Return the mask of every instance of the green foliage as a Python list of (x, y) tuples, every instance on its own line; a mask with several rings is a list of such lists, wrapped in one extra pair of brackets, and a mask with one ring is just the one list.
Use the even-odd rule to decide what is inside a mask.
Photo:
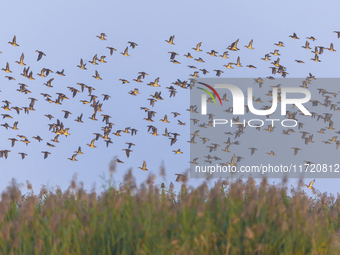
[(227, 180), (218, 180), (210, 189), (205, 182), (195, 189), (182, 182), (179, 193), (175, 193), (172, 186), (167, 189), (160, 189), (158, 185), (154, 185), (151, 177), (137, 189), (130, 171), (118, 187), (113, 183), (111, 174), (109, 181), (105, 181), (104, 190), (99, 196), (94, 191), (88, 192), (73, 180), (71, 186), (64, 193), (59, 189), (53, 192), (43, 187), (39, 195), (35, 195), (31, 192), (22, 196), (15, 182), (1, 195), (0, 210), (0, 254), (133, 254), (291, 254), (339, 254), (339, 238), (337, 234), (340, 226), (340, 197), (336, 198), (315, 191), (315, 198), (308, 197), (300, 188), (291, 190), (291, 196), (287, 196), (287, 189), (280, 186), (268, 185), (265, 179), (258, 185), (252, 178), (245, 182), (238, 180), (232, 183)]

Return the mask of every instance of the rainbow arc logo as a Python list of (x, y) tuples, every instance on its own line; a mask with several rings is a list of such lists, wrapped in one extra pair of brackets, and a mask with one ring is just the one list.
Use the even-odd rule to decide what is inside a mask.
[[(218, 98), (220, 102), (220, 103), (222, 107), (222, 101), (219, 95), (215, 89), (211, 86), (205, 83), (199, 82), (198, 83), (203, 85), (210, 89)], [(213, 100), (215, 104), (216, 105), (217, 105), (216, 101), (214, 97), (211, 92), (206, 89), (199, 87), (197, 87), (197, 88), (202, 90), (206, 92)]]

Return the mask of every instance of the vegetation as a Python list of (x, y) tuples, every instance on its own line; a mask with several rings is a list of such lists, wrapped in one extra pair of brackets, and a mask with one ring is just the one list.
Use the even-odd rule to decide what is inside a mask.
[[(180, 191), (176, 193), (172, 182), (167, 189), (154, 184), (155, 176), (151, 175), (139, 188), (136, 184), (130, 168), (124, 178), (124, 182), (116, 188), (110, 181), (106, 190), (99, 195), (92, 191), (88, 192), (73, 179), (69, 188), (64, 193), (58, 188), (54, 191), (49, 191), (44, 186), (36, 196), (33, 192), (31, 185), (27, 182), (28, 193), (22, 195), (18, 184), (14, 181), (1, 196), (0, 209), (0, 254), (164, 254), (328, 254), (339, 254), (339, 238), (337, 234), (339, 227), (340, 196), (336, 199), (331, 195), (314, 192), (314, 199), (301, 190), (302, 184), (296, 189), (292, 188), (291, 196), (287, 196), (287, 190), (284, 179), (282, 185), (269, 185), (265, 178), (258, 185), (251, 177), (246, 181), (238, 180), (231, 182), (227, 180), (219, 180), (209, 187), (207, 180), (197, 188), (189, 187), (184, 180)], [(160, 175), (166, 175), (163, 168)]]

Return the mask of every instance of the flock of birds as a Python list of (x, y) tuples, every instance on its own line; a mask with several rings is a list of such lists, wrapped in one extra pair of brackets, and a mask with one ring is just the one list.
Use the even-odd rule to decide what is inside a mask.
[[(87, 92), (88, 99), (79, 100), (82, 104), (91, 106), (93, 113), (88, 119), (97, 122), (99, 113), (105, 124), (86, 145), (91, 148), (95, 148), (100, 138), (108, 147), (112, 142), (112, 135), (119, 136), (123, 133), (133, 136), (139, 131), (135, 128), (128, 127), (114, 131), (112, 130), (114, 123), (110, 122), (111, 116), (103, 113), (102, 106), (112, 97), (108, 94), (96, 95), (94, 87), (79, 82), (76, 87), (67, 86), (69, 93), (58, 92), (55, 98), (48, 93), (42, 92), (40, 100), (29, 96), (30, 103), (26, 106), (12, 105), (10, 101), (5, 99), (6, 95), (0, 95), (3, 103), (1, 116), (3, 121), (14, 119), (23, 111), (26, 115), (31, 111), (35, 111), (35, 101), (44, 100), (51, 104), (62, 105), (63, 101), (75, 98), (78, 94)], [(50, 113), (44, 115), (50, 122), (48, 128), (54, 138), (46, 141), (47, 138), (42, 138), (38, 135), (31, 137), (19, 134), (15, 137), (9, 137), (8, 147), (15, 147), (17, 142), (23, 142), (27, 146), (35, 140), (39, 143), (45, 141), (47, 147), (55, 147), (61, 136), (69, 136), (70, 128), (59, 119), (55, 119)], [(192, 89), (195, 85), (196, 78), (211, 72), (203, 68), (198, 68), (194, 65), (188, 65), (189, 70), (194, 70), (187, 81), (178, 79), (165, 88), (169, 92), (168, 98), (174, 98), (180, 89)], [(20, 75), (30, 80), (35, 80), (36, 75), (46, 79), (45, 85), (47, 89), (53, 87), (54, 78), (50, 78), (52, 73), (61, 76), (66, 76), (64, 69), (55, 71), (45, 68), (35, 75), (25, 61), (25, 56), (23, 52), (19, 61), (14, 62), (24, 68)], [(156, 92), (147, 99), (149, 106), (139, 108), (146, 113), (145, 121), (150, 122), (160, 121), (164, 123), (170, 123), (168, 115), (172, 114), (178, 125), (185, 126), (185, 122), (177, 118), (182, 113), (174, 112), (166, 114), (160, 120), (155, 120), (156, 111), (153, 110), (157, 101), (164, 99), (160, 91)], [(287, 68), (280, 63), (280, 54), (278, 49), (273, 50), (260, 59), (266, 61), (271, 61), (271, 75), (280, 74), (283, 78), (289, 74)], [(319, 90), (325, 101), (311, 100), (313, 106), (322, 106), (334, 111), (340, 111), (339, 102), (333, 100), (339, 92), (330, 91), (320, 88)], [(320, 57), (326, 51), (335, 52), (333, 42), (329, 47), (315, 46), (313, 51), (310, 44), (317, 39), (312, 36), (307, 38), (305, 44), (300, 47), (313, 52), (312, 61), (321, 62)], [(229, 52), (239, 52), (239, 38), (227, 47), (223, 53), (219, 55), (217, 51), (213, 50), (205, 52), (212, 57), (218, 57), (229, 60)], [(106, 56), (96, 56), (86, 63), (81, 58), (77, 67), (86, 72), (89, 64), (96, 67), (100, 63), (107, 63)], [(312, 118), (321, 119), (328, 123), (327, 127), (320, 129), (319, 133), (324, 134), (325, 129), (334, 130), (332, 118), (333, 114), (329, 113), (318, 114), (313, 111)], [(129, 80), (122, 78), (118, 79), (122, 84), (135, 83), (143, 83), (148, 74), (142, 71), (137, 74), (136, 79)], [(168, 137), (170, 146), (175, 145), (181, 134), (174, 132), (169, 132), (166, 127), (162, 136)], [(18, 76), (12, 73), (11, 68), (12, 63), (7, 62), (6, 67), (0, 69), (8, 74), (4, 77), (11, 81), (15, 82)], [(120, 54), (127, 58), (139, 44), (129, 41), (127, 46)], [(243, 67), (239, 56), (235, 62), (229, 62), (222, 66), (228, 69), (234, 69), (234, 67)], [(31, 93), (29, 86), (20, 81), (17, 91), (26, 95)], [(133, 152), (132, 148), (137, 145), (131, 142), (126, 142), (127, 148), (122, 149), (128, 159)], [(80, 145), (68, 159), (72, 161), (78, 161), (77, 156), (83, 154), (82, 145)], [(19, 130), (19, 121), (16, 121), (11, 125), (6, 122), (0, 124), (3, 128), (7, 129)], [(305, 131), (301, 131), (305, 144), (313, 143), (313, 135)], [(203, 57), (193, 57), (194, 53), (188, 52), (183, 56), (199, 63), (204, 63)], [(211, 126), (213, 114), (209, 115), (209, 123), (199, 123), (194, 119), (190, 120), (200, 128)], [(316, 78), (310, 72), (300, 87), (308, 88), (308, 84)], [(158, 129), (155, 125), (147, 125), (147, 132), (155, 136), (159, 136)], [(0, 150), (0, 158), (7, 159), (13, 149), (7, 148)], [(337, 149), (340, 144), (340, 140), (337, 140), (337, 135), (323, 142), (327, 144), (335, 144)], [(245, 128), (240, 124), (235, 132), (227, 135), (235, 135), (235, 139), (245, 132)], [(230, 162), (220, 164), (236, 165), (243, 158), (234, 154)], [(160, 76), (146, 84), (157, 89), (162, 86), (159, 83)], [(169, 51), (171, 63), (180, 64), (176, 58), (179, 54), (174, 51)], [(47, 58), (46, 54), (42, 51), (36, 49), (37, 61)], [(202, 41), (191, 49), (198, 54), (202, 54)], [(228, 152), (231, 145), (237, 145), (238, 141), (232, 142), (229, 138), (223, 151)], [(28, 151), (19, 151), (18, 153), (23, 161), (29, 154)], [(296, 119), (297, 112), (288, 112), (286, 117), (290, 119)], [(164, 41), (171, 45), (175, 45), (175, 35)], [(102, 80), (99, 70), (94, 71), (93, 79)], [(128, 92), (132, 96), (137, 96), (141, 92), (136, 88)], [(192, 135), (188, 142), (194, 144), (199, 130)], [(212, 144), (208, 146), (210, 152), (215, 151), (220, 144)], [(261, 88), (265, 81), (260, 77), (254, 80)], [(113, 47), (107, 46), (108, 54), (113, 55), (117, 50)], [(97, 34), (98, 39), (106, 42), (106, 33)], [(62, 110), (65, 120), (73, 114), (67, 110)], [(213, 69), (218, 78), (225, 72), (221, 69)], [(74, 121), (84, 123), (83, 114), (79, 114)], [(8, 43), (14, 47), (19, 47), (15, 37)], [(43, 149), (42, 154), (44, 159), (48, 158), (51, 152)], [(252, 39), (245, 47), (250, 50), (254, 50)], [(295, 132), (292, 128), (283, 131), (284, 136)], [(218, 160), (222, 159), (208, 155), (206, 161), (210, 163), (212, 159)], [(139, 169), (148, 171), (145, 159)], [(197, 112), (197, 106), (192, 105), (187, 111)], [(273, 132), (275, 127), (268, 126), (264, 131)], [(174, 154), (184, 154), (180, 149), (173, 149)], [(177, 181), (181, 181), (185, 176), (177, 173)], [(204, 145), (209, 139), (205, 137), (199, 137)], [(284, 42), (280, 41), (274, 46), (285, 47)], [(292, 147), (295, 156), (301, 148)], [(300, 39), (295, 33), (289, 37), (296, 40)], [(249, 63), (246, 67), (254, 69), (258, 67)], [(261, 99), (253, 97), (254, 102), (263, 103)], [(232, 114), (232, 106), (224, 111)], [(250, 148), (252, 156), (258, 148)], [(198, 157), (188, 163), (197, 164)], [(266, 153), (272, 156), (276, 156), (273, 150)], [(124, 163), (123, 159), (115, 158), (116, 162)], [(228, 101), (226, 93), (221, 100)], [(274, 76), (268, 76), (267, 79), (275, 80)], [(304, 63), (304, 61), (296, 59), (296, 63)], [(299, 129), (303, 127), (303, 123), (299, 122)], [(340, 32), (334, 31), (339, 39)], [(209, 98), (207, 102), (212, 103), (213, 98)], [(271, 89), (266, 95), (271, 97)], [(271, 106), (264, 106), (263, 109), (267, 109)], [(309, 161), (304, 161), (308, 164), (314, 164)], [(276, 87), (280, 90), (280, 84)], [(280, 94), (277, 100), (280, 101)], [(313, 182), (308, 186), (312, 187)], [(340, 130), (335, 133), (340, 134)]]
[[(64, 92), (57, 92), (55, 98), (47, 92), (40, 92), (41, 98), (51, 104), (62, 105), (64, 100), (74, 99), (78, 94), (87, 92), (88, 99), (83, 99), (79, 101), (84, 105), (89, 105), (93, 110), (93, 114), (88, 118), (93, 121), (99, 121), (98, 113), (102, 117), (103, 127), (95, 133), (91, 141), (85, 145), (93, 148), (97, 148), (97, 144), (100, 140), (104, 141), (107, 147), (113, 144), (112, 135), (121, 137), (123, 133), (136, 136), (138, 132), (137, 128), (127, 127), (113, 132), (113, 127), (115, 124), (110, 121), (111, 116), (104, 113), (102, 108), (105, 101), (110, 100), (111, 96), (108, 94), (97, 95), (93, 92), (97, 89), (84, 83), (78, 82), (76, 87), (68, 86), (68, 94)], [(22, 160), (29, 156), (29, 145), (35, 141), (39, 143), (45, 143), (47, 148), (54, 148), (59, 142), (60, 137), (71, 135), (70, 129), (65, 122), (69, 120), (72, 112), (68, 110), (62, 110), (65, 121), (61, 119), (57, 119), (51, 114), (44, 115), (51, 123), (48, 124), (48, 129), (53, 136), (50, 140), (38, 135), (30, 137), (19, 134), (15, 137), (8, 137), (10, 143), (6, 145), (12, 148), (0, 149), (0, 158), (6, 159), (12, 154), (13, 149), (18, 142), (22, 142), (26, 144), (27, 148), (25, 152), (21, 151), (17, 152), (20, 156)], [(27, 106), (13, 105), (9, 100), (5, 99), (6, 95), (0, 93), (3, 105), (1, 115), (4, 122), (0, 125), (7, 130), (19, 130), (20, 122), (15, 118), (21, 113), (28, 114), (32, 111), (36, 111), (35, 106), (36, 101), (42, 100), (28, 96), (31, 92), (29, 86), (23, 82), (19, 82), (17, 91), (26, 95), (30, 102)], [(154, 107), (156, 101), (165, 99), (161, 95), (161, 91), (156, 92), (147, 99), (149, 107), (140, 107), (140, 110), (147, 114), (145, 121), (153, 123), (156, 112), (149, 108)], [(47, 88), (53, 88), (55, 78), (51, 77), (54, 73), (61, 76), (67, 76), (64, 69), (55, 72), (48, 68), (43, 68), (36, 75), (46, 79), (44, 84)], [(14, 62), (24, 67), (20, 75), (30, 80), (37, 80), (28, 63), (25, 62), (25, 54), (22, 53), (19, 61)], [(7, 62), (6, 67), (1, 69), (8, 74), (4, 77), (13, 83), (19, 78), (11, 70), (12, 63)], [(123, 85), (132, 82), (143, 83), (148, 73), (142, 71), (138, 73), (137, 78), (131, 81), (121, 78), (119, 80)], [(170, 138), (171, 145), (175, 144), (180, 134), (175, 132), (171, 134), (166, 127), (163, 136)], [(107, 63), (106, 56), (99, 56), (96, 54), (89, 63), (94, 66), (98, 66), (99, 63)], [(120, 53), (125, 57), (129, 57), (129, 50), (135, 49), (139, 44), (129, 41), (127, 47)], [(122, 149), (128, 159), (133, 152), (133, 147), (137, 145), (130, 141), (126, 142), (127, 147)], [(78, 161), (78, 155), (84, 154), (82, 147), (84, 145), (80, 145), (68, 159), (72, 161)], [(153, 125), (147, 125), (147, 132), (154, 136), (159, 136), (157, 127)], [(77, 67), (84, 71), (88, 69), (88, 63), (81, 59)], [(36, 49), (37, 57), (36, 62), (46, 58), (46, 54), (42, 51)], [(158, 77), (146, 85), (157, 88), (161, 87)], [(166, 88), (169, 92), (170, 98), (176, 96), (177, 90), (172, 86)], [(52, 152), (47, 149), (41, 151), (43, 159), (47, 159)], [(73, 120), (79, 123), (84, 123), (84, 114), (82, 113)], [(102, 80), (99, 70), (95, 70), (92, 77), (98, 80)], [(127, 92), (132, 96), (136, 96), (140, 94), (139, 88)], [(148, 171), (145, 159), (138, 168), (144, 171)], [(15, 47), (19, 47), (15, 35), (12, 40), (8, 43)], [(111, 55), (115, 54), (116, 49), (107, 45), (108, 53)], [(107, 36), (104, 32), (97, 36), (100, 40), (105, 41)], [(160, 121), (166, 123), (170, 123), (166, 114)], [(125, 160), (116, 157), (115, 162), (123, 164)], [(179, 148), (172, 151), (176, 154), (184, 154)], [(177, 174), (178, 176), (176, 180), (179, 181), (185, 176), (181, 174)], [(186, 124), (180, 120), (177, 120), (179, 126), (185, 126)], [(170, 112), (175, 118), (181, 113), (175, 112)], [(13, 125), (7, 121), (14, 119)]]
[[(193, 132), (188, 142), (194, 146), (200, 145), (198, 152), (207, 151), (208, 155), (204, 154), (204, 158), (194, 157), (189, 163), (195, 165), (202, 164), (203, 161), (211, 165), (214, 161), (222, 166), (236, 166), (244, 157), (238, 156), (234, 153), (229, 162), (223, 162), (226, 156), (218, 157), (222, 152), (217, 153), (217, 150), (227, 153), (231, 152), (231, 146), (241, 144), (236, 139), (245, 133), (248, 124), (236, 125), (237, 129), (233, 132), (224, 132), (225, 135), (234, 136), (235, 141), (231, 141), (230, 137), (225, 141), (221, 141), (221, 136), (218, 136), (219, 142), (211, 142), (207, 144), (210, 140), (206, 133), (200, 136), (199, 132), (204, 129), (213, 127), (213, 120), (214, 114), (208, 113), (205, 118), (201, 116), (197, 105), (192, 105), (187, 110), (191, 112), (192, 127), (196, 126), (200, 129), (192, 128)], [(317, 121), (322, 120), (326, 123), (317, 133), (326, 134), (325, 130), (334, 131), (334, 129), (333, 112), (324, 112), (328, 109), (332, 111), (340, 111), (340, 102), (336, 102), (336, 97), (340, 91), (328, 91), (324, 88), (318, 88), (319, 93), (324, 99), (319, 101), (315, 99), (310, 100), (309, 108), (318, 106), (323, 108), (323, 114), (311, 111), (311, 117)], [(280, 57), (272, 61), (270, 67), (272, 75), (280, 74), (282, 78), (289, 74), (286, 67), (280, 64)], [(330, 47), (319, 46), (315, 46), (311, 52), (315, 55), (310, 60), (317, 62), (322, 62), (319, 58), (325, 51), (336, 52), (333, 43), (330, 43)], [(300, 109), (295, 111), (287, 111), (286, 118), (295, 120), (298, 124), (298, 130), (302, 129), (305, 124), (297, 119), (297, 114), (305, 116)], [(322, 142), (330, 145), (335, 144), (335, 149), (339, 149), (340, 140), (336, 134), (340, 134), (340, 131), (335, 131), (334, 135), (331, 135)], [(305, 130), (301, 130), (302, 138), (304, 144), (314, 143), (313, 134)], [(310, 72), (309, 75), (302, 81), (300, 87), (305, 88), (310, 88), (309, 86), (316, 78)], [(267, 54), (260, 60), (267, 61), (271, 61), (271, 57), (280, 55), (278, 48)], [(312, 36), (307, 38), (306, 43), (300, 47), (311, 51), (310, 42), (314, 42), (317, 39)], [(236, 67), (243, 67), (238, 56), (236, 63), (231, 62), (223, 66), (229, 69)], [(266, 128), (258, 126), (256, 130), (260, 131), (261, 129), (268, 132), (274, 132), (276, 127), (269, 124)], [(239, 39), (226, 48), (231, 51), (239, 51), (238, 47)], [(290, 135), (297, 132), (293, 128), (282, 129), (282, 135)], [(253, 80), (258, 84), (260, 89), (265, 83), (265, 79), (260, 77)], [(200, 69), (189, 76), (195, 77), (199, 77), (199, 71), (205, 74), (210, 72), (204, 69)], [(297, 147), (290, 147), (293, 151), (292, 155), (296, 156), (301, 149)], [(216, 76), (220, 77), (225, 71), (215, 68)], [(280, 89), (281, 83), (275, 86), (278, 90), (278, 102), (281, 101)], [(262, 101), (260, 97), (253, 97), (254, 102), (263, 104), (265, 100)], [(214, 98), (210, 97), (206, 101), (213, 104), (217, 96), (212, 92)], [(248, 45), (243, 46), (249, 49), (253, 50), (253, 40), (251, 40)], [(258, 148), (250, 147), (250, 156), (254, 155)], [(218, 51), (205, 52), (212, 56), (217, 57)], [(231, 114), (233, 111), (233, 107), (231, 106), (223, 111)], [(301, 39), (294, 33), (288, 37), (296, 40)], [(314, 163), (305, 159), (306, 169)], [(280, 41), (274, 46), (281, 47), (285, 47), (284, 42)], [(314, 179), (306, 187), (313, 190)], [(265, 96), (273, 97), (271, 87)], [(222, 101), (229, 101), (227, 98), (227, 93), (223, 93)], [(265, 153), (271, 156), (277, 156), (273, 150)], [(263, 105), (261, 109), (264, 110), (270, 109), (271, 105)], [(228, 58), (228, 51), (226, 51), (219, 57)], [(232, 119), (234, 123), (240, 123), (239, 117)], [(201, 42), (193, 50), (200, 51)], [(271, 80), (276, 80), (273, 76), (267, 76), (266, 79)], [(340, 31), (334, 31), (339, 39), (340, 37)], [(300, 64), (306, 63), (301, 60), (294, 60)], [(246, 67), (253, 68), (257, 67), (253, 65), (246, 65)], [(196, 84), (196, 80), (192, 79), (192, 84)], [(201, 58), (195, 60), (203, 62)], [(249, 108), (245, 105), (248, 114)], [(174, 56), (175, 52), (169, 52)], [(272, 103), (272, 99), (267, 101)], [(222, 146), (222, 142), (227, 145)], [(196, 67), (189, 66), (191, 69)], [(205, 83), (198, 82), (200, 85)], [(269, 118), (270, 114), (265, 117)], [(223, 148), (218, 149), (221, 145)], [(169, 41), (174, 38), (172, 36)], [(198, 138), (201, 142), (197, 141)]]

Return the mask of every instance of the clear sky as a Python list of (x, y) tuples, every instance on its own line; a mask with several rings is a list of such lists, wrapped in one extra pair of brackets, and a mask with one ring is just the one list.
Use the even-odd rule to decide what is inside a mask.
[[(268, 64), (259, 59), (278, 48), (273, 44), (282, 40), (287, 47), (280, 49), (281, 63), (285, 65), (291, 78), (306, 77), (310, 72), (318, 78), (338, 77), (340, 42), (333, 30), (339, 30), (338, 8), (340, 4), (334, 0), (322, 3), (315, 1), (210, 1), (176, 1), (169, 1), (113, 1), (60, 1), (56, 4), (39, 1), (24, 2), (19, 5), (8, 1), (2, 4), (0, 19), (2, 24), (0, 47), (0, 66), (4, 69), (8, 61), (12, 74), (1, 71), (0, 99), (10, 101), (12, 106), (29, 106), (29, 96), (38, 99), (34, 106), (36, 110), (26, 114), (0, 109), (1, 114), (10, 114), (14, 119), (0, 119), (1, 124), (7, 123), (12, 126), (15, 121), (19, 121), (18, 130), (0, 128), (0, 150), (11, 150), (8, 159), (1, 159), (0, 170), (2, 174), (0, 186), (4, 189), (13, 176), (20, 182), (31, 181), (37, 191), (41, 184), (66, 188), (75, 172), (87, 189), (91, 189), (95, 181), (98, 191), (102, 183), (99, 177), (104, 171), (107, 176), (109, 163), (115, 155), (126, 163), (119, 164), (115, 178), (119, 183), (128, 168), (133, 167), (133, 173), (139, 183), (150, 174), (139, 169), (146, 160), (148, 171), (158, 175), (160, 165), (164, 161), (168, 183), (175, 180), (175, 173), (183, 173), (189, 166), (189, 111), (189, 91), (176, 87), (178, 94), (170, 98), (166, 88), (178, 79), (186, 81), (193, 72), (187, 65), (193, 65), (211, 71), (206, 77), (215, 77), (214, 69), (220, 69), (226, 72), (220, 77), (265, 77), (271, 75)], [(101, 113), (110, 115), (113, 125), (112, 132), (126, 127), (137, 128), (137, 136), (123, 133), (121, 137), (110, 134), (113, 143), (107, 149), (102, 138), (95, 142), (97, 149), (86, 146), (94, 137), (93, 133), (100, 133), (104, 124), (101, 120)], [(93, 92), (103, 104), (102, 111), (97, 114), (98, 121), (89, 120), (94, 110), (87, 105), (83, 105), (79, 100), (89, 100), (88, 92), (79, 93), (73, 98), (68, 86), (80, 89), (77, 83), (84, 83), (95, 88)], [(326, 52), (320, 56), (321, 64), (310, 60), (313, 54), (301, 48), (309, 35), (318, 39), (312, 45), (328, 47), (332, 42), (337, 52)], [(59, 118), (70, 131), (70, 137), (61, 136), (54, 149), (45, 145), (56, 136), (48, 130), (48, 124), (54, 123)], [(240, 52), (230, 52), (230, 59), (214, 58), (205, 53), (213, 49), (221, 53), (239, 37)], [(314, 186), (322, 192), (337, 192), (337, 180), (319, 179)], [(70, 97), (59, 105), (48, 103), (40, 93), (49, 93), (55, 101), (58, 92)], [(33, 71), (34, 81), (20, 75), (24, 67), (17, 64), (22, 53), (26, 54), (23, 62)], [(161, 135), (166, 126), (170, 132), (179, 133), (178, 141), (171, 147), (169, 139)], [(26, 135), (31, 142), (28, 146), (18, 141), (12, 149), (9, 139), (18, 135)], [(235, 61), (240, 56), (244, 67), (228, 70), (222, 65)], [(107, 63), (100, 63), (96, 66), (88, 63), (96, 53), (99, 57), (105, 54)], [(145, 121), (147, 114), (139, 107), (147, 107), (156, 112), (153, 123)], [(148, 99), (156, 92), (162, 91), (163, 101), (159, 100), (151, 107)], [(129, 58), (120, 54), (128, 45), (128, 40), (139, 44), (135, 49), (129, 48)], [(78, 162), (68, 160), (80, 145), (85, 155), (77, 155)], [(49, 68), (54, 72), (44, 79), (36, 75), (44, 68)], [(26, 95), (17, 91), (20, 83), (25, 83), (32, 93)], [(207, 62), (201, 63), (184, 57), (189, 51), (195, 57), (201, 56)], [(159, 136), (153, 136), (146, 131), (149, 124), (157, 126)], [(125, 156), (126, 141), (135, 143), (129, 158)], [(176, 59), (182, 64), (175, 64), (169, 61), (170, 57), (169, 51), (178, 52)], [(142, 83), (133, 82), (141, 71), (148, 73)], [(201, 41), (203, 53), (197, 54), (192, 48)], [(146, 86), (158, 77), (161, 88)], [(327, 153), (324, 147), (315, 146), (315, 154)], [(137, 87), (141, 94), (133, 97), (127, 93)], [(252, 39), (255, 50), (249, 50), (243, 47)], [(38, 62), (36, 50), (43, 51), (46, 55)], [(95, 36), (105, 32), (108, 40), (102, 41)], [(86, 64), (87, 70), (78, 68), (81, 57)], [(8, 44), (16, 34), (18, 47)], [(174, 46), (164, 42), (175, 34)], [(84, 123), (78, 123), (73, 120), (82, 113)], [(170, 123), (166, 124), (159, 121), (166, 113)], [(294, 40), (288, 37), (295, 31), (301, 40)], [(53, 89), (42, 84), (52, 78)], [(72, 113), (68, 119), (64, 119), (62, 109)], [(39, 134), (44, 140), (40, 143), (31, 137)], [(108, 94), (112, 97), (107, 101), (102, 101), (102, 94)], [(41, 151), (52, 152), (44, 161)], [(18, 152), (24, 152), (29, 155), (22, 161)], [(96, 69), (103, 80), (93, 79)], [(111, 57), (107, 46), (117, 49)], [(334, 128), (338, 128), (336, 118), (339, 114), (333, 116)], [(49, 121), (44, 114), (52, 114), (55, 118)], [(60, 76), (55, 73), (63, 69), (66, 76)], [(306, 64), (296, 64), (295, 59), (302, 59)], [(183, 153), (176, 155), (172, 151), (180, 148)], [(257, 69), (245, 68), (247, 64), (255, 65)], [(178, 112), (182, 114), (174, 118), (170, 112)], [(198, 184), (203, 180), (190, 180), (191, 184)], [(13, 76), (16, 80), (6, 80), (5, 75)], [(177, 119), (185, 122), (186, 126), (178, 125)], [(130, 84), (123, 84), (119, 79), (129, 80)]]

